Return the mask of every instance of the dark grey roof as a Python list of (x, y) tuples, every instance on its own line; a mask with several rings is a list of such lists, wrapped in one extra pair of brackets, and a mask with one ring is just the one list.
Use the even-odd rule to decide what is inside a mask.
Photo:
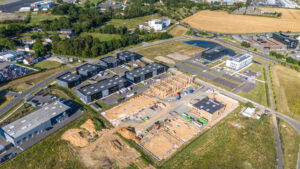
[(142, 67), (137, 68), (130, 71), (126, 72), (126, 76), (127, 74), (134, 77), (138, 77), (147, 73), (152, 72), (161, 68), (164, 68), (165, 66), (161, 64), (154, 62), (151, 63)]
[(216, 47), (209, 49), (203, 52), (203, 53), (208, 54), (209, 54), (213, 55), (221, 52), (225, 50), (226, 50), (226, 48), (222, 46), (216, 46)]
[(70, 72), (68, 72), (56, 78), (59, 80), (67, 82), (72, 82), (80, 79), (80, 76), (72, 73)]
[(92, 64), (88, 63), (85, 64), (77, 68), (78, 72), (79, 70), (82, 71), (91, 72), (97, 70), (101, 68), (97, 65)]
[(126, 82), (128, 80), (124, 79), (126, 78), (120, 77), (116, 75), (116, 76), (106, 79), (105, 79), (93, 84), (85, 86), (77, 90), (80, 92), (84, 95), (92, 95), (100, 92), (104, 90), (108, 89), (112, 87)]
[(118, 59), (112, 56), (109, 56), (105, 57), (100, 59), (100, 60), (107, 63), (114, 63), (118, 62)]
[(224, 107), (225, 106), (221, 103), (215, 100), (210, 99), (207, 97), (203, 99), (195, 104), (194, 103), (194, 107), (198, 108), (210, 113), (211, 114), (212, 114)]
[(129, 57), (136, 56), (137, 54), (133, 52), (129, 51), (123, 51), (116, 54), (118, 55), (116, 56), (120, 57), (121, 56), (126, 58)]
[(56, 101), (36, 110), (12, 122), (2, 127), (3, 130), (9, 135), (14, 138), (16, 138), (20, 136), (42, 124), (54, 117), (70, 109), (70, 107), (58, 101)]
[(288, 39), (294, 41), (298, 39), (296, 39), (291, 37), (287, 34), (283, 33), (272, 33), (282, 37), (283, 38)]

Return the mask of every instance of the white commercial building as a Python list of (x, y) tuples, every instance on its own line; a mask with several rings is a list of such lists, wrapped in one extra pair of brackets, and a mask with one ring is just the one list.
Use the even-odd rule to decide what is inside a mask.
[(6, 141), (10, 142), (15, 145), (19, 145), (27, 141), (33, 137), (41, 133), (48, 128), (52, 127), (55, 124), (60, 122), (65, 119), (68, 115), (66, 111), (67, 111), (71, 108), (70, 107), (58, 101), (56, 101), (52, 103), (36, 110), (27, 115), (24, 116), (0, 128), (0, 133), (6, 140)]
[(151, 30), (152, 28), (155, 32), (159, 31), (162, 31), (166, 29), (166, 28), (170, 26), (171, 22), (171, 21), (172, 20), (164, 18), (166, 19), (157, 19), (149, 20), (149, 21), (139, 25), (139, 28), (142, 29)]
[(239, 54), (237, 55), (236, 55), (232, 57), (226, 61), (226, 67), (227, 67), (234, 70), (239, 70), (251, 64), (252, 62), (252, 60), (253, 56), (248, 54)]

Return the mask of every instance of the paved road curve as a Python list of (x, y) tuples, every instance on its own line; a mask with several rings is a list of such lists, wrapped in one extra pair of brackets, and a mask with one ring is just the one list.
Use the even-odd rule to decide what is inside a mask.
[(20, 102), (21, 100), (25, 98), (29, 95), (36, 90), (45, 86), (46, 84), (55, 79), (59, 76), (69, 71), (71, 71), (75, 69), (75, 67), (74, 67), (72, 68), (71, 68), (65, 71), (50, 77), (43, 81), (31, 88), (24, 92), (19, 95), (13, 100), (1, 109), (0, 110), (0, 116), (6, 112), (16, 104)]

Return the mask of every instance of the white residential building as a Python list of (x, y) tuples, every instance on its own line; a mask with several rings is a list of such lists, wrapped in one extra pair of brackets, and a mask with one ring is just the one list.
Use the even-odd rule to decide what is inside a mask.
[(252, 60), (253, 56), (248, 54), (239, 54), (232, 57), (226, 61), (226, 67), (227, 67), (234, 70), (239, 70), (251, 64), (252, 62)]
[(162, 31), (166, 29), (166, 28), (170, 26), (171, 22), (171, 20), (169, 19), (160, 19), (162, 20), (156, 19), (152, 19), (154, 20), (149, 20), (149, 21), (139, 25), (139, 28), (142, 29), (150, 30), (152, 29), (156, 32), (158, 31)]

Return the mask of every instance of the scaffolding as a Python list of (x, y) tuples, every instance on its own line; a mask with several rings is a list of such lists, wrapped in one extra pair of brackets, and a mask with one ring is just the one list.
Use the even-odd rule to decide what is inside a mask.
[(182, 90), (192, 84), (192, 78), (189, 76), (181, 73), (173, 76), (168, 77), (165, 79), (152, 85), (146, 92), (147, 94), (155, 96), (162, 98), (165, 98)]

